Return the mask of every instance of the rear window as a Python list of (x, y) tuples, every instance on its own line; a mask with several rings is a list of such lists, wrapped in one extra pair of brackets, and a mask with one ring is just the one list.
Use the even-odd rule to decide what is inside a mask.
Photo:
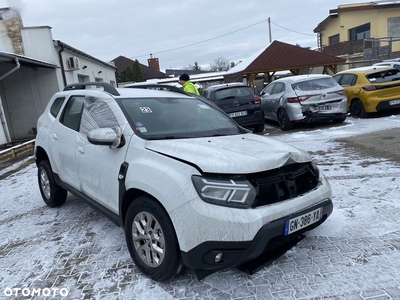
[(321, 78), (317, 79), (314, 79), (300, 82), (292, 84), (293, 89), (297, 90), (306, 91), (322, 90), (334, 87), (338, 85), (336, 81), (332, 78)]
[(383, 83), (387, 82), (400, 80), (400, 76), (399, 72), (400, 70), (396, 69), (390, 69), (392, 70), (387, 70), (376, 72), (366, 75), (367, 79), (372, 83)]
[(216, 101), (230, 99), (245, 97), (253, 97), (253, 93), (251, 89), (248, 87), (242, 86), (244, 87), (232, 87), (223, 89), (216, 91), (212, 94), (212, 101)]

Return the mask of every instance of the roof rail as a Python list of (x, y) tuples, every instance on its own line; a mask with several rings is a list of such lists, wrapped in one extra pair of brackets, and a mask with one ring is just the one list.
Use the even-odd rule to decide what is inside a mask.
[(87, 86), (90, 86), (103, 87), (104, 91), (109, 93), (115, 96), (119, 96), (120, 95), (116, 88), (109, 83), (103, 82), (79, 82), (81, 83), (76, 83), (67, 85), (63, 90), (65, 91), (72, 90), (79, 90), (86, 89)]

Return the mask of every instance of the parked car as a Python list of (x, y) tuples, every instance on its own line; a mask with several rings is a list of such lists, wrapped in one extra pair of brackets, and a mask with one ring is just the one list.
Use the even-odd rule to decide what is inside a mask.
[(265, 126), (265, 122), (260, 103), (260, 97), (254, 94), (250, 87), (243, 83), (234, 83), (220, 84), (211, 86), (202, 91), (202, 95), (214, 103), (223, 110), (241, 126), (254, 128), (255, 133), (264, 131)]
[(318, 74), (300, 75), (285, 77), (274, 81), (266, 86), (261, 92), (261, 105), (265, 118), (271, 120), (278, 122), (279, 127), (283, 130), (288, 130), (292, 128), (295, 123), (325, 122), (332, 121), (336, 123), (344, 122), (347, 116), (347, 100), (344, 90), (330, 75)]
[(367, 67), (363, 67), (351, 69), (339, 72), (333, 78), (345, 89), (348, 100), (348, 109), (353, 117), (357, 117), (362, 118), (367, 117), (368, 113), (372, 113), (391, 109), (400, 108), (400, 70), (394, 68), (383, 66), (369, 66)]
[(400, 59), (389, 59), (381, 62), (375, 63), (374, 62), (373, 66), (386, 66), (398, 69), (400, 70)]
[[(161, 281), (170, 279), (181, 271), (183, 266), (192, 268), (199, 280), (219, 270), (237, 266), (252, 270), (267, 260), (271, 261), (301, 240), (305, 232), (322, 224), (331, 213), (333, 208), (330, 185), (307, 152), (274, 139), (254, 134), (240, 126), (223, 112), (208, 101), (177, 92), (129, 88), (116, 89), (106, 82), (72, 84), (53, 96), (38, 121), (38, 132), (35, 144), (35, 158), (38, 169), (38, 184), (43, 201), (50, 207), (61, 206), (66, 201), (68, 192), (85, 201), (125, 230), (126, 243), (131, 256), (138, 269), (154, 280)], [(99, 86), (105, 90), (85, 89), (92, 85)]]

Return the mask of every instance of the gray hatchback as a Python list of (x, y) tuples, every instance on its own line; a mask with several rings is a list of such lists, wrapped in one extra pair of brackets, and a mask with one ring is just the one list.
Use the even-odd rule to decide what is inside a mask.
[(203, 91), (202, 96), (212, 101), (240, 125), (244, 127), (253, 127), (255, 132), (264, 132), (265, 122), (262, 110), (260, 105), (261, 101), (260, 97), (254, 94), (250, 87), (243, 83), (235, 82), (237, 83), (229, 83), (210, 86)]
[(330, 75), (318, 74), (313, 74), (309, 75), (299, 75), (282, 78), (272, 82), (261, 91), (261, 105), (266, 119), (277, 121), (281, 130), (287, 130), (292, 128), (295, 123), (327, 122), (332, 121), (336, 123), (340, 123), (345, 121), (347, 114), (347, 99), (344, 90)]

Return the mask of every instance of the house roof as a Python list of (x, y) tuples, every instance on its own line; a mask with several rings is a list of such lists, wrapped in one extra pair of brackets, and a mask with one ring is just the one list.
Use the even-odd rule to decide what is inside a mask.
[(0, 52), (0, 63), (6, 62), (9, 63), (15, 63), (13, 62), (17, 57), (19, 64), (33, 67), (37, 67), (54, 68), (52, 69), (58, 68), (58, 66), (51, 63), (20, 55), (14, 53), (4, 52)]
[[(165, 78), (166, 77), (165, 73), (159, 71), (155, 69), (139, 63), (143, 76), (144, 80), (151, 79), (161, 78)], [(118, 56), (118, 57), (112, 60), (112, 61), (115, 65), (117, 69), (117, 72), (120, 72), (132, 67), (135, 61), (126, 57), (122, 56)]]
[(115, 69), (117, 68), (113, 65), (98, 59), (92, 56), (73, 47), (59, 40), (55, 40), (53, 41), (54, 45), (58, 45), (58, 46), (68, 50), (72, 52), (74, 52), (91, 60), (95, 61), (108, 67), (110, 67)]
[(333, 66), (346, 63), (346, 59), (338, 58), (338, 57), (326, 54), (320, 52), (281, 42), (275, 40), (265, 48), (260, 50), (225, 73), (226, 75), (239, 73), (248, 74), (254, 74), (279, 71), (288, 70), (298, 70), (308, 68), (324, 66)]

